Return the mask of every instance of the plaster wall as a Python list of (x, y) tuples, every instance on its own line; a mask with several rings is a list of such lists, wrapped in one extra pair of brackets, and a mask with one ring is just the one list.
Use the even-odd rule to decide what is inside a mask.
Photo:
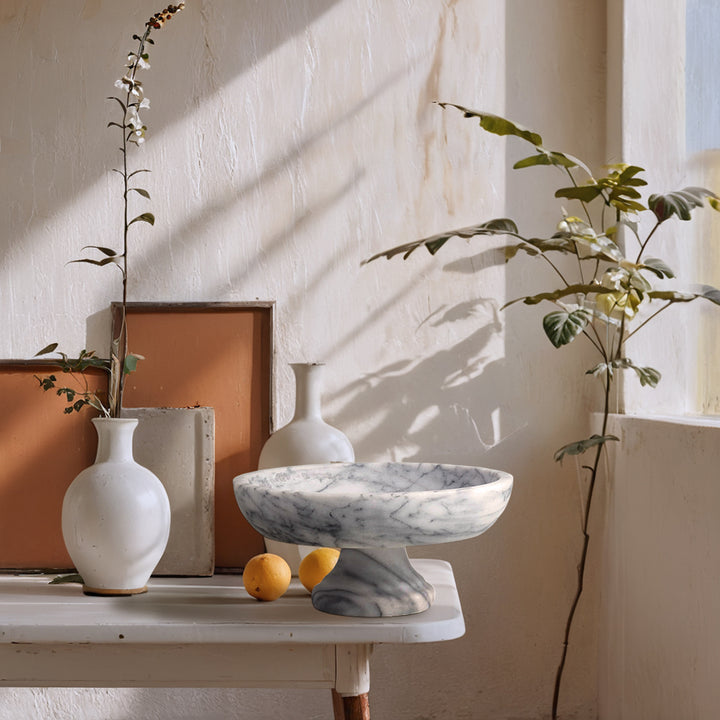
[[(292, 416), (293, 384), (289, 361), (326, 361), (326, 417), (348, 433), (359, 459), (429, 460), (493, 466), (512, 471), (517, 481), (508, 512), (486, 536), (462, 543), (413, 551), (452, 561), (466, 612), (467, 636), (460, 641), (408, 649), (380, 646), (374, 655), (371, 705), (375, 716), (403, 720), (502, 718), (530, 720), (548, 715), (567, 605), (572, 595), (580, 543), (576, 467), (552, 462), (554, 449), (586, 433), (588, 382), (577, 369), (579, 350), (554, 351), (542, 334), (538, 315), (499, 308), (538, 280), (527, 267), (508, 272), (501, 253), (489, 243), (453, 241), (434, 260), (426, 254), (360, 267), (361, 260), (384, 248), (447, 229), (513, 213), (540, 232), (552, 229), (560, 207), (548, 202), (543, 175), (510, 177), (505, 170), (516, 149), (454, 113), (431, 104), (437, 98), (508, 115), (544, 133), (547, 144), (596, 162), (604, 160), (605, 2), (460, 0), (409, 3), (399, 0), (189, 0), (187, 10), (156, 35), (146, 75), (148, 141), (133, 161), (152, 170), (146, 181), (152, 202), (136, 198), (138, 213), (150, 208), (158, 218), (154, 228), (139, 226), (131, 239), (130, 298), (136, 301), (277, 301), (275, 425), (283, 425)], [(150, 9), (142, 0), (4, 0), (0, 5), (0, 82), (6, 101), (0, 105), (0, 305), (6, 318), (0, 336), (0, 357), (26, 358), (54, 339), (69, 352), (107, 345), (108, 305), (120, 292), (115, 269), (72, 264), (84, 245), (118, 245), (121, 207), (118, 179), (109, 169), (117, 162), (116, 139), (105, 127), (114, 110), (105, 100)], [(327, 692), (10, 689), (0, 692), (0, 719), (150, 720), (278, 717), (291, 708), (294, 718), (325, 718), (331, 713)], [(596, 710), (596, 576), (591, 576), (573, 639), (562, 709), (567, 718), (593, 718)]]
[(720, 487), (717, 481), (720, 423), (716, 420), (680, 422), (677, 418), (616, 416), (611, 428), (620, 438), (610, 496), (606, 567), (603, 585), (603, 659), (601, 665), (600, 717), (615, 720), (710, 720), (717, 717), (720, 698), (717, 676), (720, 665), (720, 636), (717, 555), (720, 539), (717, 517), (720, 510)]
[[(711, 141), (698, 128), (717, 124), (716, 106), (696, 100), (706, 82), (698, 67), (705, 73), (714, 65), (715, 48), (706, 39), (706, 30), (716, 24), (717, 14), (702, 11), (702, 4), (691, 0), (699, 8), (688, 15), (685, 1), (613, 0), (615, 18), (611, 35), (622, 61), (609, 76), (616, 97), (609, 107), (609, 125), (622, 130), (614, 136), (613, 149), (618, 148), (620, 159), (646, 168), (647, 194), (668, 192), (692, 185), (717, 189), (720, 178), (718, 152), (712, 145), (698, 146)], [(718, 412), (718, 376), (715, 363), (708, 361), (718, 349), (718, 307), (703, 300), (675, 305), (630, 341), (627, 354), (636, 362), (657, 368), (663, 375), (657, 389), (642, 388), (634, 378), (628, 378), (624, 386), (624, 410), (632, 414), (650, 411), (676, 415)], [(664, 259), (674, 271), (677, 279), (666, 285), (679, 290), (695, 290), (702, 285), (719, 285), (717, 241), (720, 230), (717, 215), (708, 208), (694, 210), (692, 222), (668, 221), (649, 244), (647, 255)], [(652, 227), (653, 215), (645, 212), (640, 224), (644, 238)], [(705, 60), (695, 59), (689, 68), (686, 59), (686, 45)], [(627, 234), (626, 240), (631, 247), (635, 241)]]
[[(676, 308), (633, 345), (632, 357), (639, 361), (640, 353), (664, 374), (657, 391), (648, 392), (629, 379), (625, 386), (626, 410), (636, 415), (614, 417), (610, 430), (620, 438), (610, 476), (600, 624), (599, 715), (603, 720), (663, 720), (673, 718), (708, 720), (717, 716), (720, 699), (716, 680), (720, 666), (717, 589), (718, 437), (718, 418), (702, 418), (693, 413), (718, 411), (717, 307), (695, 303), (685, 308)], [(718, 189), (718, 149), (697, 143), (708, 139), (708, 132), (700, 133), (703, 123), (716, 123), (717, 109), (711, 104), (686, 104), (686, 92), (702, 95), (701, 78), (689, 71), (685, 63), (687, 43), (701, 43), (715, 16), (709, 12), (686, 14), (686, 3), (673, 0), (612, 0), (611, 35), (623, 60), (608, 77), (615, 80), (617, 104), (610, 108), (610, 123), (619, 131), (614, 137), (627, 160), (655, 169), (653, 191), (695, 185)], [(653, 253), (668, 260), (685, 281), (718, 285), (717, 216), (707, 210), (691, 225), (674, 221)], [(704, 62), (712, 66), (713, 44), (708, 44)], [(701, 115), (686, 116), (686, 109)]]

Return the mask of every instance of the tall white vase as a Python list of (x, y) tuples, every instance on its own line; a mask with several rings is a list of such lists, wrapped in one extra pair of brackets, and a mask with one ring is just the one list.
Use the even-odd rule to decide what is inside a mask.
[[(295, 375), (296, 393), (295, 414), (290, 423), (277, 431), (266, 441), (259, 458), (259, 469), (296, 465), (319, 464), (334, 462), (353, 462), (355, 458), (352, 446), (346, 435), (322, 419), (322, 396), (324, 363), (292, 363), (291, 367)], [(285, 558), (296, 575), (300, 560), (310, 549), (265, 538), (266, 549)]]
[(85, 593), (104, 595), (130, 595), (146, 592), (148, 580), (163, 554), (168, 541), (170, 524), (170, 507), (167, 494), (161, 482), (152, 472), (135, 462), (132, 450), (133, 435), (138, 419), (114, 418), (93, 418), (93, 423), (99, 436), (95, 463), (81, 472), (70, 485), (65, 495), (62, 511), (62, 532), (67, 549), (78, 572), (83, 577)]

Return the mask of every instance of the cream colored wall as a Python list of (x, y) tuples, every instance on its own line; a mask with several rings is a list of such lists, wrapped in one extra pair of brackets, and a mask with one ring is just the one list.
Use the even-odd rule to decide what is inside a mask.
[[(700, 185), (702, 177), (690, 177), (685, 160), (685, 106), (684, 83), (685, 3), (676, 1), (626, 0), (622, 4), (622, 43), (623, 63), (620, 75), (613, 79), (622, 89), (621, 115), (622, 133), (620, 157), (645, 169), (649, 192), (666, 192), (690, 185)], [(664, 377), (656, 389), (643, 388), (632, 378), (628, 378), (624, 388), (625, 410), (631, 413), (652, 409), (659, 412), (680, 414), (695, 411), (695, 348), (699, 304), (673, 307), (629, 343), (628, 353), (636, 362), (657, 368)], [(663, 258), (674, 270), (682, 288), (696, 281), (694, 255), (688, 251), (693, 232), (689, 224), (673, 221), (662, 228), (648, 250), (650, 256)], [(649, 212), (641, 221), (646, 233), (652, 226)], [(668, 352), (668, 348), (685, 348), (685, 352)], [(634, 32), (642, 24), (646, 32)]]
[[(132, 238), (130, 299), (147, 301), (276, 300), (276, 422), (284, 424), (292, 413), (291, 361), (326, 361), (326, 416), (348, 432), (359, 459), (431, 460), (494, 466), (514, 472), (517, 482), (508, 512), (485, 537), (413, 552), (452, 560), (466, 611), (467, 636), (456, 642), (405, 649), (382, 646), (374, 653), (372, 707), (376, 717), (398, 720), (544, 717), (548, 714), (566, 609), (573, 591), (580, 536), (575, 466), (551, 461), (554, 449), (585, 434), (588, 380), (577, 369), (578, 349), (556, 352), (543, 337), (538, 316), (519, 307), (500, 313), (499, 306), (535, 281), (528, 268), (506, 271), (501, 255), (482, 243), (454, 242), (434, 261), (421, 253), (409, 260), (360, 265), (373, 252), (424, 235), (514, 212), (535, 233), (551, 230), (559, 207), (545, 208), (549, 175), (506, 176), (505, 143), (430, 103), (437, 98), (504, 113), (543, 132), (548, 144), (597, 162), (603, 161), (605, 3), (580, 0), (463, 0), (409, 3), (398, 0), (189, 0), (187, 10), (158, 34), (145, 84), (150, 101), (148, 141), (141, 154), (158, 223)], [(120, 207), (117, 178), (110, 172), (117, 142), (105, 128), (113, 107), (104, 101), (148, 12), (158, 9), (138, 0), (120, 3), (97, 0), (3, 0), (0, 6), (0, 198), (5, 211), (0, 230), (0, 303), (6, 318), (0, 338), (0, 357), (27, 357), (55, 338), (70, 351), (106, 343), (107, 305), (119, 295), (111, 270), (66, 264), (87, 244), (117, 244)], [(326, 692), (107, 690), (6, 690), (0, 693), (0, 720), (25, 717), (101, 720), (275, 717), (288, 707), (296, 718), (322, 718), (331, 714)], [(593, 718), (596, 706), (596, 581), (592, 575), (572, 644), (562, 708), (567, 718)]]
[[(676, 309), (635, 344), (632, 357), (644, 353), (665, 375), (657, 391), (647, 392), (630, 380), (626, 385), (627, 410), (640, 415), (614, 418), (611, 429), (619, 438), (609, 492), (600, 631), (599, 716), (604, 720), (668, 720), (679, 718), (710, 720), (717, 717), (720, 704), (717, 677), (720, 669), (717, 576), (719, 538), (717, 518), (720, 505), (717, 480), (719, 423), (716, 418), (697, 418), (692, 413), (717, 410), (717, 364), (712, 350), (717, 347), (717, 307), (698, 304)], [(610, 74), (622, 91), (618, 107), (625, 158), (656, 169), (656, 189), (676, 189), (692, 183), (717, 189), (717, 149), (688, 158), (685, 146), (685, 3), (671, 0), (612, 0), (615, 22), (610, 24), (625, 64)], [(666, 229), (662, 243), (654, 253), (669, 260), (686, 279), (717, 284), (717, 254), (713, 246), (719, 225), (717, 216), (705, 210), (691, 229), (678, 221)], [(619, 39), (621, 24), (627, 29)], [(650, 416), (648, 412), (674, 414)]]
[(602, 636), (604, 640), (601, 667), (600, 718), (611, 720), (674, 720), (678, 718), (709, 720), (717, 717), (720, 704), (720, 687), (717, 680), (720, 663), (720, 600), (717, 592), (720, 496), (718, 478), (720, 422), (710, 419), (705, 424), (668, 418), (642, 418), (626, 416), (614, 418), (612, 429), (621, 438), (610, 496)]

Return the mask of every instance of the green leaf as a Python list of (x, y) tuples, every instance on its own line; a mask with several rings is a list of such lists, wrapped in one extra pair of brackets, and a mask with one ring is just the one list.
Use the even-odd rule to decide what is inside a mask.
[(608, 175), (597, 180), (597, 185), (608, 192), (606, 203), (622, 212), (631, 213), (641, 212), (646, 209), (644, 205), (638, 201), (641, 197), (636, 188), (647, 184), (645, 180), (635, 176), (644, 170), (639, 166), (619, 164), (610, 166), (611, 171)]
[(56, 375), (51, 375), (44, 378), (34, 375), (35, 379), (38, 380), (40, 386), (43, 391), (47, 391), (55, 387)]
[(619, 358), (611, 362), (612, 367), (622, 369), (631, 369), (637, 374), (642, 386), (656, 387), (661, 378), (661, 373), (656, 369), (649, 367), (639, 367), (628, 358)]
[(634, 365), (629, 366), (637, 373), (641, 386), (649, 386), (655, 389), (661, 378), (661, 373), (656, 369), (649, 367), (639, 367)]
[(623, 286), (627, 289), (635, 289), (641, 294), (648, 292), (652, 289), (652, 285), (641, 273), (637, 270), (629, 270), (627, 274), (627, 279)]
[(638, 200), (642, 197), (640, 193), (631, 186), (625, 186), (621, 187), (614, 187), (610, 194), (610, 201), (619, 200), (623, 198), (629, 198), (634, 200)]
[(698, 207), (702, 207), (705, 198), (709, 198), (714, 201), (718, 201), (719, 197), (709, 190), (699, 187), (687, 187), (682, 190), (663, 194), (654, 194), (650, 196), (648, 204), (659, 222), (663, 222), (675, 215), (682, 220), (687, 221), (691, 219), (691, 211)]
[(587, 172), (588, 175), (591, 175), (589, 168), (580, 160), (569, 155), (555, 151), (548, 151), (538, 146), (536, 155), (527, 157), (518, 161), (513, 165), (513, 169), (520, 169), (537, 166), (552, 166), (564, 168), (569, 168), (580, 167)]
[(140, 222), (144, 222), (154, 226), (155, 221), (155, 217), (152, 213), (146, 212), (136, 217), (129, 221), (128, 226), (132, 225), (133, 223)]
[(591, 448), (604, 444), (609, 441), (619, 441), (619, 438), (613, 435), (601, 435), (594, 434), (589, 438), (571, 443), (564, 446), (555, 452), (554, 459), (560, 463), (565, 455), (573, 456), (582, 454)]
[(648, 297), (651, 299), (656, 299), (665, 300), (671, 303), (680, 302), (689, 302), (695, 300), (698, 296), (696, 293), (691, 293), (667, 290), (669, 291), (661, 291), (655, 290), (647, 293)]
[(587, 370), (585, 374), (589, 374), (597, 377), (609, 370), (610, 377), (613, 375), (611, 364), (610, 367), (607, 363), (601, 362), (593, 368)]
[(58, 346), (57, 342), (48, 345), (36, 353), (33, 357), (36, 357), (50, 353), (55, 351)]
[(635, 177), (638, 174), (645, 171), (643, 167), (631, 165), (624, 165), (623, 164), (610, 166), (611, 169), (620, 170), (619, 174), (612, 174), (611, 177), (615, 178), (615, 181), (618, 186), (625, 186), (629, 185), (640, 186), (646, 186), (648, 182), (641, 178)]
[(144, 359), (144, 357), (140, 355), (134, 353), (130, 353), (125, 357), (124, 364), (124, 374), (129, 374), (135, 371), (137, 367), (138, 361)]
[(657, 258), (646, 258), (640, 267), (649, 270), (660, 278), (674, 278), (675, 276), (671, 268), (663, 261)]
[[(598, 235), (590, 225), (576, 218), (566, 217), (559, 225), (560, 229), (552, 238), (566, 238), (573, 253), (578, 255), (580, 260), (601, 259), (610, 262), (621, 262), (624, 257), (618, 246), (611, 238), (604, 234)], [(575, 244), (580, 244), (585, 251), (581, 254)]]
[(130, 188), (129, 191), (133, 191), (148, 199), (150, 199), (150, 195), (148, 191), (144, 189), (140, 188)]
[(86, 259), (88, 258), (72, 260), (67, 264), (78, 263), (84, 263), (93, 265), (98, 266), (104, 266), (115, 262), (116, 258), (114, 257), (107, 257), (101, 260)]
[(550, 292), (540, 293), (536, 295), (518, 298), (507, 303), (502, 307), (506, 307), (522, 300), (524, 304), (532, 305), (537, 304), (545, 300), (552, 301), (556, 301), (564, 297), (571, 295), (580, 295), (603, 294), (612, 293), (616, 291), (597, 284), (575, 284)]
[(591, 202), (602, 194), (602, 188), (594, 184), (587, 185), (575, 186), (558, 189), (555, 193), (555, 197), (560, 198), (574, 199), (587, 203)]
[(568, 344), (578, 336), (588, 324), (592, 318), (592, 313), (584, 308), (578, 308), (570, 312), (566, 311), (559, 311), (548, 314), (543, 319), (543, 327), (546, 334), (553, 345), (557, 348)]
[(543, 253), (554, 251), (558, 252), (575, 254), (576, 250), (575, 245), (571, 242), (569, 234), (561, 233), (557, 233), (551, 239), (529, 238), (524, 241)]
[(720, 290), (712, 286), (707, 285), (703, 285), (701, 288), (700, 297), (709, 300), (715, 304), (720, 305)]
[(72, 574), (62, 575), (57, 576), (50, 581), (49, 584), (56, 584), (77, 583), (84, 584), (84, 581), (81, 575), (76, 573)]
[(480, 122), (480, 126), (485, 130), (493, 134), (501, 136), (514, 136), (522, 139), (534, 145), (539, 146), (543, 145), (541, 135), (499, 116), (488, 113), (476, 111), (451, 103), (440, 102), (437, 104), (444, 109), (448, 107), (452, 107), (463, 113), (464, 117), (469, 118), (477, 118)]
[(113, 249), (101, 246), (87, 245), (82, 248), (83, 250), (88, 249), (96, 249), (107, 256), (112, 257), (117, 257), (117, 252)]
[(452, 237), (471, 238), (476, 236), (493, 235), (512, 235), (517, 236), (518, 230), (514, 222), (506, 217), (488, 221), (482, 224), (445, 232), (395, 247), (372, 256), (361, 263), (363, 265), (383, 257), (389, 259), (397, 255), (402, 255), (405, 260), (419, 247), (425, 247), (431, 255), (435, 255), (442, 246)]

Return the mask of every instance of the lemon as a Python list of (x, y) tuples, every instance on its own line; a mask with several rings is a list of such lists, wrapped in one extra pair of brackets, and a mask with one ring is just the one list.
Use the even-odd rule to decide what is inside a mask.
[(340, 555), (340, 551), (336, 549), (324, 547), (318, 548), (309, 553), (301, 562), (299, 568), (299, 579), (306, 589), (310, 592), (334, 567)]
[(247, 593), (258, 600), (267, 601), (272, 601), (282, 596), (288, 589), (291, 579), (291, 570), (287, 562), (280, 556), (270, 553), (264, 553), (252, 557), (247, 563), (243, 572), (243, 582)]

